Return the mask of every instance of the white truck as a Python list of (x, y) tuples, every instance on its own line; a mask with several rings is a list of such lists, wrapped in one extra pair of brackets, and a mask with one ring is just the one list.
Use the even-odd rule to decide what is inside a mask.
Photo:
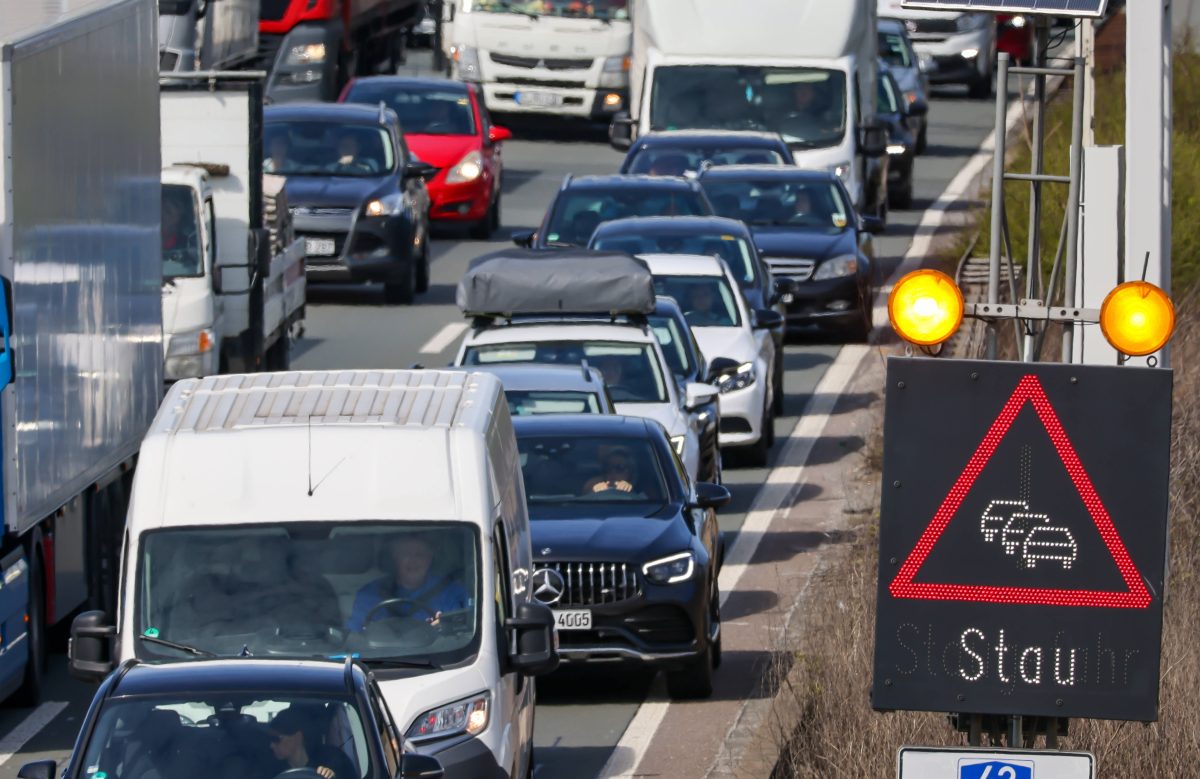
[(163, 75), (161, 86), (163, 257), (162, 301), (166, 381), (240, 370), (286, 370), (290, 365), (290, 342), (302, 325), (305, 309), (304, 243), (294, 239), (282, 178), (263, 174), (262, 107), (264, 73), (197, 72)]
[(158, 36), (159, 40), (160, 70), (166, 72), (201, 70), (224, 70), (235, 69), (250, 62), (258, 55), (259, 43), (258, 33), (260, 0), (159, 0)]
[(38, 698), (47, 649), (47, 631), (84, 605), (111, 607), (115, 601), (126, 508), (135, 457), (162, 395), (159, 112), (154, 0), (92, 0), (67, 4), (0, 0), (0, 287), (0, 516), (0, 698), (18, 692), (20, 703), (33, 704)]
[(443, 46), (454, 78), (481, 84), (487, 107), (494, 112), (553, 115), (607, 120), (628, 106), (631, 35), (628, 0), (445, 0), (443, 7)]
[(686, 129), (767, 131), (780, 133), (789, 144), (800, 167), (833, 171), (843, 180), (861, 212), (886, 219), (886, 129), (876, 121), (877, 40), (875, 0), (744, 0), (733, 5), (726, 0), (629, 0), (634, 27), (630, 111), (616, 116), (609, 131), (613, 146), (624, 151), (637, 136), (653, 131)]

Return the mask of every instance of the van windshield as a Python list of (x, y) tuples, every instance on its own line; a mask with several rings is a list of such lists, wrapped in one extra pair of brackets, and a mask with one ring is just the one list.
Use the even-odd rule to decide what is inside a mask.
[(366, 661), (408, 661), (434, 668), (463, 661), (477, 650), (479, 643), (479, 545), (474, 528), (461, 524), (307, 521), (302, 523), (165, 529), (145, 533), (141, 543), (136, 619), (137, 655), (144, 659), (184, 659), (197, 653), (169, 648), (167, 641), (219, 656), (340, 657), (350, 653)]
[(847, 116), (847, 88), (845, 74), (839, 71), (817, 68), (792, 68), (749, 66), (671, 66), (655, 69), (650, 120), (652, 130), (711, 129), (767, 131), (780, 133), (789, 145), (802, 148), (837, 146), (845, 137)]

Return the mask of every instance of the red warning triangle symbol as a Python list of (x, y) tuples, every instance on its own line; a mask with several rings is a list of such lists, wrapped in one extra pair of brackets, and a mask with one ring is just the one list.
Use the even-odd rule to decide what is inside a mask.
[[(1037, 376), (1027, 374), (1020, 382), (920, 538), (888, 588), (894, 598), (907, 599), (1055, 606), (1145, 609), (1151, 604), (1151, 597), (1140, 574), (1060, 422)], [(918, 583), (914, 579), (1000, 444), (1026, 402), (1032, 405), (1126, 585), (1128, 592), (952, 584)]]

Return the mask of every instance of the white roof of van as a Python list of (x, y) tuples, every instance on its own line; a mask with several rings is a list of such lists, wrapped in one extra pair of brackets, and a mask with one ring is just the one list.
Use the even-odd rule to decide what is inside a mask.
[(636, 255), (645, 262), (654, 276), (707, 276), (722, 277), (726, 276), (724, 262), (715, 256), (707, 255), (672, 254), (641, 254)]

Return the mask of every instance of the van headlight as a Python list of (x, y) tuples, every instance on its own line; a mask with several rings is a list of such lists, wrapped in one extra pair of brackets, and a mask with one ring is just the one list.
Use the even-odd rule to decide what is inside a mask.
[(755, 366), (751, 361), (739, 366), (736, 371), (722, 376), (714, 382), (720, 393), (724, 394), (746, 388), (754, 384), (757, 378)]
[(372, 200), (368, 202), (364, 210), (364, 214), (368, 217), (375, 217), (392, 216), (400, 214), (404, 211), (404, 199), (402, 194), (396, 193)]
[(445, 179), (447, 184), (468, 183), (476, 180), (483, 174), (483, 162), (481, 153), (476, 149), (467, 153), (447, 174)]
[(484, 692), (428, 711), (419, 716), (408, 729), (406, 737), (416, 743), (463, 734), (477, 736), (487, 728), (490, 716), (490, 693)]
[(677, 455), (683, 459), (686, 442), (686, 436), (684, 435), (670, 437), (670, 441), (671, 445)]
[(838, 278), (854, 275), (857, 271), (858, 259), (852, 255), (844, 255), (825, 261), (818, 266), (812, 278), (816, 281)]
[(658, 584), (672, 584), (688, 580), (692, 577), (695, 569), (695, 561), (691, 552), (683, 552), (643, 564), (642, 570), (645, 577), (652, 582)]

